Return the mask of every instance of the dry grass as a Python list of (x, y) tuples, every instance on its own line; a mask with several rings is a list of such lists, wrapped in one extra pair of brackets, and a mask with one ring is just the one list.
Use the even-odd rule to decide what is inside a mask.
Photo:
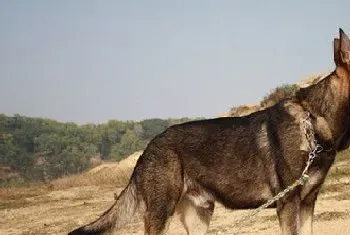
[(133, 154), (119, 162), (115, 162), (105, 163), (101, 165), (96, 167), (85, 173), (78, 175), (74, 175), (58, 179), (51, 182), (52, 187), (55, 189), (63, 189), (73, 187), (88, 186), (97, 185), (113, 185), (116, 187), (122, 187), (126, 186), (129, 180), (137, 160), (142, 153), (142, 150)]
[(228, 117), (237, 116), (243, 116), (248, 115), (254, 112), (261, 110), (263, 108), (259, 105), (240, 105), (242, 106), (235, 107), (230, 110), (227, 115)]
[(129, 170), (118, 171), (116, 175), (113, 171), (108, 172), (104, 170), (104, 171), (93, 174), (86, 173), (78, 175), (73, 175), (58, 179), (55, 180), (50, 183), (51, 187), (56, 190), (69, 188), (74, 187), (86, 186), (97, 185), (95, 186), (102, 185), (114, 185), (118, 187), (121, 187), (126, 185), (131, 174)]
[(51, 189), (50, 185), (44, 184), (36, 184), (38, 185), (34, 185), (25, 187), (21, 187), (15, 188), (17, 187), (9, 188), (0, 188), (0, 199), (4, 199), (13, 200), (19, 199), (27, 197), (31, 197), (41, 195), (46, 193), (50, 191)]

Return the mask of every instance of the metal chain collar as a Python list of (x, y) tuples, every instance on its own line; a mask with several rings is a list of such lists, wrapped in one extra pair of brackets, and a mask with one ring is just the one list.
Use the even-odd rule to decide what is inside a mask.
[[(323, 147), (319, 144), (317, 142), (311, 120), (310, 113), (307, 113), (307, 116), (301, 120), (301, 126), (304, 134), (308, 143), (308, 151), (309, 149), (308, 159), (305, 167), (300, 178), (299, 178), (292, 184), (279, 193), (262, 205), (257, 208), (252, 210), (240, 219), (234, 222), (232, 227), (238, 227), (242, 226), (243, 222), (246, 222), (252, 220), (252, 217), (259, 213), (261, 211), (267, 208), (284, 197), (290, 192), (294, 190), (297, 187), (305, 184), (309, 177), (308, 173), (309, 169), (317, 155), (319, 153), (323, 151)], [(228, 235), (227, 231), (222, 231), (216, 234), (222, 234), (222, 232), (226, 232), (224, 233)]]

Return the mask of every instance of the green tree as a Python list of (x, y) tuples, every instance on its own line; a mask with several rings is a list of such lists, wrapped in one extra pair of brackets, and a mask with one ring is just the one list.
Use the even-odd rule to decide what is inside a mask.
[(127, 130), (127, 132), (122, 137), (119, 146), (118, 156), (119, 158), (123, 158), (127, 156), (136, 151), (141, 150), (142, 146), (142, 145), (141, 141), (137, 138), (136, 134), (131, 130)]
[(150, 140), (154, 138), (154, 137), (162, 132), (169, 126), (169, 122), (167, 120), (159, 119), (147, 119), (140, 122), (141, 126), (142, 124), (143, 130), (142, 139), (146, 140)]
[(119, 160), (138, 150), (142, 150), (152, 138), (163, 131), (170, 125), (176, 123), (180, 123), (190, 119), (170, 119), (166, 120), (158, 119), (150, 119), (139, 122), (127, 121), (111, 120), (106, 123), (97, 125), (92, 124), (80, 125), (73, 123), (61, 123), (51, 119), (41, 118), (33, 118), (19, 115), (9, 116), (0, 113), (0, 164), (11, 167), (28, 181), (35, 180), (48, 180), (72, 173), (82, 172), (90, 167), (90, 158), (99, 155), (104, 159), (111, 159)]

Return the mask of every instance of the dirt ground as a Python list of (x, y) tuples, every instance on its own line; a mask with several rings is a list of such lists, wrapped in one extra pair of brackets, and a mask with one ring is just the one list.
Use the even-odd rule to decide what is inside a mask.
[[(54, 191), (40, 196), (23, 198), (19, 200), (9, 200), (1, 203), (0, 220), (0, 234), (17, 235), (66, 234), (68, 231), (77, 226), (93, 220), (113, 203), (113, 192), (116, 190), (111, 187), (86, 186)], [(314, 234), (323, 235), (339, 235), (350, 234), (350, 189), (349, 185), (345, 185), (342, 189), (341, 193), (334, 192), (332, 193), (322, 194), (316, 205), (316, 215), (314, 227)], [(239, 219), (248, 211), (244, 210), (234, 211), (228, 210), (217, 204), (208, 234), (252, 234), (261, 235), (280, 234), (276, 215), (274, 209), (267, 209), (255, 217), (251, 223), (244, 224), (239, 228), (232, 227), (233, 222)], [(143, 226), (140, 215), (137, 215), (129, 225), (117, 234), (123, 234), (127, 235), (136, 234), (143, 235)], [(171, 222), (168, 229), (167, 234), (187, 234), (175, 216)]]
[[(64, 234), (76, 227), (92, 221), (113, 204), (114, 200), (114, 192), (122, 190), (106, 184), (99, 186), (89, 186), (69, 187), (65, 189), (41, 191), (33, 195), (29, 193), (18, 196), (15, 192), (7, 196), (0, 190), (0, 235), (57, 235)], [(350, 159), (348, 154), (342, 156), (332, 168), (316, 204), (315, 212), (314, 235), (346, 235), (350, 233)], [(208, 234), (230, 234), (249, 234), (262, 235), (281, 234), (279, 227), (275, 209), (267, 209), (261, 212), (250, 222), (242, 224), (239, 228), (233, 226), (234, 222), (238, 220), (248, 212), (247, 210), (227, 210), (217, 203)], [(133, 219), (130, 224), (118, 233), (126, 235), (143, 235), (143, 228), (142, 217), (138, 214)], [(173, 235), (187, 235), (175, 215), (171, 221), (166, 234)], [(98, 177), (97, 169), (100, 169), (101, 173), (106, 174), (105, 167), (100, 167), (90, 171), (96, 173), (93, 177)], [(137, 157), (131, 163), (135, 164)], [(127, 168), (119, 163), (122, 168)]]

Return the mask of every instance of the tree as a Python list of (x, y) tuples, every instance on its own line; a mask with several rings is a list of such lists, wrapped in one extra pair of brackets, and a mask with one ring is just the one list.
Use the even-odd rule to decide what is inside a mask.
[(159, 134), (165, 130), (169, 125), (169, 123), (167, 120), (159, 119), (147, 119), (140, 122), (140, 123), (142, 126), (144, 131), (143, 132), (142, 139), (146, 140), (150, 140), (154, 138), (157, 134)]
[(163, 131), (171, 124), (176, 123), (180, 123), (189, 119), (171, 119), (167, 120), (157, 119), (150, 119), (139, 122), (112, 120), (107, 123), (96, 125), (92, 124), (80, 125), (73, 123), (61, 123), (51, 119), (38, 118), (34, 118), (23, 116), (17, 114), (11, 117), (0, 113), (0, 164), (11, 167), (28, 181), (41, 180), (50, 180), (64, 175), (85, 171), (90, 165), (90, 158), (99, 155), (106, 160), (110, 159), (119, 160), (138, 150), (142, 150), (152, 138)]
[(135, 133), (131, 130), (127, 130), (127, 132), (122, 137), (120, 142), (119, 147), (118, 157), (125, 157), (136, 151), (137, 151), (141, 150), (142, 146), (141, 142), (137, 137)]
[(110, 155), (111, 145), (110, 138), (109, 140), (108, 135), (106, 132), (102, 137), (101, 142), (99, 148), (99, 150), (101, 154), (101, 156), (103, 160), (107, 160), (110, 159)]

